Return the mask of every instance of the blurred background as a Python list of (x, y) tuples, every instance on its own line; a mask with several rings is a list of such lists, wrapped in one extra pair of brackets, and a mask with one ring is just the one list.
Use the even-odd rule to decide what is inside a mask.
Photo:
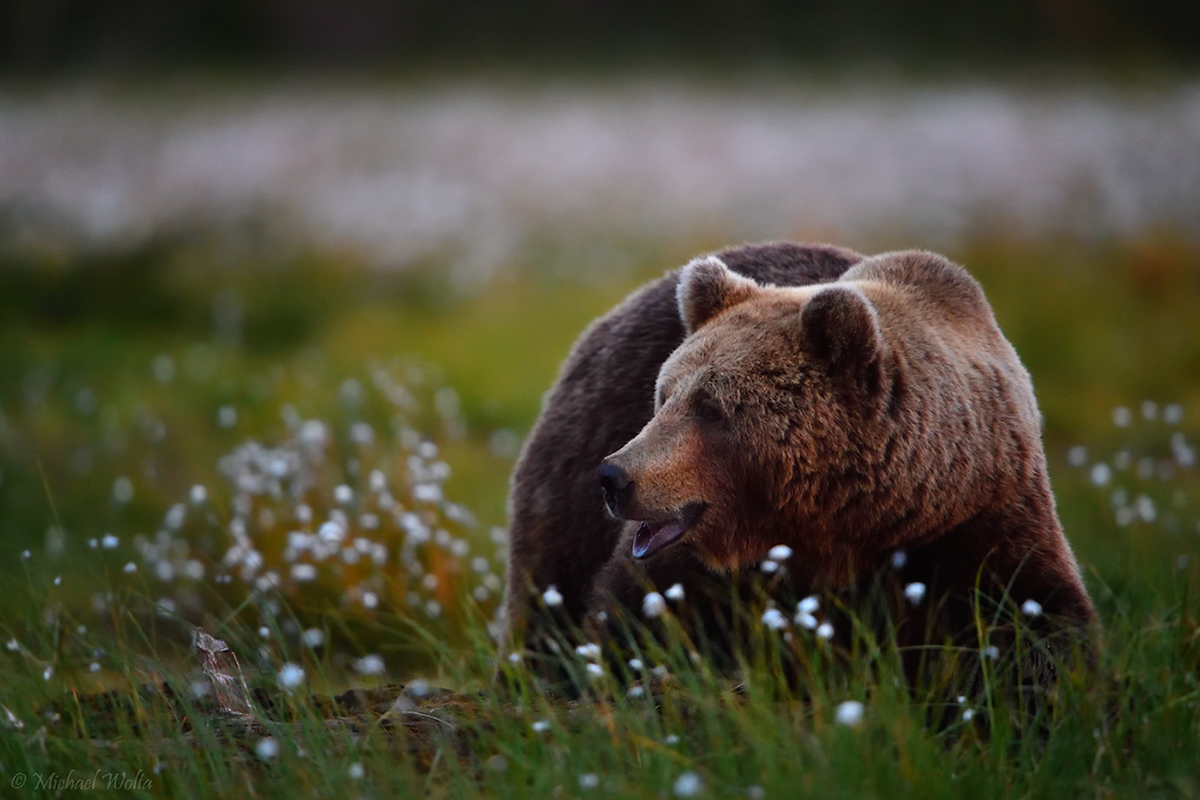
[(64, 664), (106, 670), (93, 637), (114, 625), (113, 603), (143, 601), (147, 619), (250, 622), (269, 658), (292, 645), (382, 655), (390, 671), (414, 668), (431, 648), (413, 626), (459, 635), (493, 615), (503, 575), (506, 476), (562, 359), (584, 325), (642, 282), (707, 250), (761, 238), (830, 241), (868, 252), (914, 247), (943, 251), (976, 274), (1036, 381), (1062, 514), (1093, 586), (1194, 573), (1200, 535), (1193, 440), (1200, 411), (1200, 6), (1161, 1), (1035, 0), (992, 4), (851, 2), (651, 3), (548, 0), (455, 3), (303, 0), (84, 3), (71, 0), (6, 0), (0, 4), (0, 575), (27, 588), (0, 599), (13, 636), (53, 619)]

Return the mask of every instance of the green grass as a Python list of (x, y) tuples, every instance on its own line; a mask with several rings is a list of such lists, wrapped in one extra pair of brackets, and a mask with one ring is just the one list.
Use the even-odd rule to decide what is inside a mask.
[[(552, 253), (536, 253), (485, 285), (456, 288), (431, 264), (396, 273), (371, 272), (347, 257), (317, 253), (282, 263), (259, 258), (227, 265), (203, 242), (164, 242), (128, 255), (0, 264), (0, 575), (0, 637), (13, 646), (0, 651), (0, 787), (22, 772), (29, 783), (12, 796), (48, 794), (50, 774), (86, 781), (101, 769), (100, 793), (127, 796), (285, 796), (671, 796), (681, 775), (695, 772), (707, 797), (740, 797), (757, 786), (769, 797), (1196, 797), (1200, 746), (1200, 488), (1196, 467), (1179, 465), (1179, 438), (1192, 447), (1200, 430), (1200, 257), (1195, 250), (1165, 238), (1107, 245), (973, 243), (952, 254), (982, 280), (1003, 327), (1032, 371), (1041, 401), (1059, 508), (1106, 627), (1103, 663), (1094, 681), (1071, 685), (1046, 738), (981, 737), (967, 724), (932, 732), (920, 704), (896, 687), (894, 668), (830, 670), (814, 681), (808, 703), (779, 696), (768, 660), (752, 670), (744, 696), (677, 656), (675, 684), (655, 709), (597, 684), (591, 699), (568, 705), (521, 687), (517, 704), (489, 694), (494, 654), (485, 636), (503, 566), (491, 532), (501, 525), (513, 453), (576, 334), (635, 285), (693, 254), (694, 245), (631, 248), (630, 266), (607, 276), (577, 274)], [(211, 708), (187, 690), (198, 676), (188, 625), (200, 624), (235, 648), (248, 679), (282, 700), (251, 726), (214, 722)], [(322, 422), (329, 437), (304, 474), (242, 501), (217, 462), (252, 440), (303, 461), (302, 419)], [(290, 580), (284, 550), (293, 529), (314, 534), (341, 508), (348, 536), (389, 544), (387, 567), (330, 558), (311, 582)], [(387, 684), (418, 677), (460, 693), (387, 714), (364, 709), (332, 715), (307, 697)], [(255, 591), (224, 558), (234, 517), (242, 518), (268, 569), (283, 575), (279, 590)], [(413, 545), (413, 575), (395, 557), (404, 534), (373, 482), (378, 470), (394, 499), (447, 539)], [(294, 695), (279, 695), (275, 676), (285, 662), (302, 666), (307, 682)], [(839, 702), (865, 701), (865, 722), (855, 729), (833, 722)], [(475, 518), (463, 519), (445, 501), (421, 501), (422, 484), (434, 484)], [(380, 654), (387, 675), (360, 675), (355, 658)], [(164, 681), (178, 690), (174, 701), (130, 688)], [(1092, 485), (1091, 464), (1112, 466), (1109, 484)], [(1068, 447), (1087, 446), (1085, 466), (1067, 465)], [(266, 760), (253, 748), (270, 735), (279, 754)], [(1132, 409), (1130, 426), (1112, 424), (1116, 406)], [(95, 699), (104, 690), (118, 691), (118, 711)], [(180, 577), (189, 559), (203, 566), (203, 577)], [(1168, 404), (1179, 404), (1181, 423), (1163, 419)], [(108, 786), (107, 774), (127, 776), (130, 787)], [(420, 477), (444, 460), (452, 474)], [(1142, 401), (1156, 400), (1154, 419), (1143, 419)], [(155, 573), (163, 560), (174, 565), (169, 581)], [(316, 630), (324, 642), (306, 643), (300, 632)], [(110, 532), (117, 546), (88, 546)], [(196, 484), (206, 487), (204, 502), (189, 499)]]

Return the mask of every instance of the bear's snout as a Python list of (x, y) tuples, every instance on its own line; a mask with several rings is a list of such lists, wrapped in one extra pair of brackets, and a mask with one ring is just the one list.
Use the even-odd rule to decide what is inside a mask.
[(611, 515), (619, 519), (623, 519), (630, 504), (633, 492), (633, 482), (625, 469), (615, 464), (609, 463), (602, 463), (597, 469), (605, 506)]

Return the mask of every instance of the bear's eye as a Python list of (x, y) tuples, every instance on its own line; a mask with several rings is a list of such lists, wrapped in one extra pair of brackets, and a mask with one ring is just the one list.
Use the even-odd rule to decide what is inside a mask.
[(704, 395), (700, 395), (694, 400), (693, 409), (694, 416), (698, 419), (708, 422), (718, 423), (725, 421), (725, 415), (724, 410), (720, 404), (710, 396)]

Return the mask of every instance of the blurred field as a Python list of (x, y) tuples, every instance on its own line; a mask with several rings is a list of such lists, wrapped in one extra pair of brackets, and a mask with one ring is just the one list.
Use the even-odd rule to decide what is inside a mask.
[[(966, 738), (949, 745), (923, 730), (916, 712), (860, 675), (821, 687), (816, 709), (779, 711), (771, 697), (755, 697), (742, 717), (720, 703), (670, 706), (657, 718), (617, 703), (597, 718), (543, 704), (514, 721), (495, 709), (480, 711), (475, 761), (402, 764), (384, 778), (392, 742), (369, 735), (329, 749), (312, 729), (283, 743), (322, 753), (316, 766), (285, 754), (280, 772), (261, 772), (259, 755), (209, 763), (162, 751), (145, 729), (123, 729), (105, 758), (109, 766), (175, 770), (159, 790), (220, 792), (250, 780), (266, 795), (336, 787), (352, 759), (366, 759), (379, 791), (520, 795), (587, 791), (579, 775), (609, 774), (618, 795), (657, 796), (690, 770), (718, 797), (763, 784), (775, 795), (798, 782), (851, 796), (1054, 795), (1094, 786), (1098, 795), (1196, 796), (1195, 748), (1200, 741), (1196, 593), (1200, 588), (1200, 502), (1195, 449), (1200, 433), (1200, 263), (1195, 87), (1187, 86), (1128, 100), (1090, 88), (1069, 103), (1006, 90), (911, 94), (872, 118), (878, 98), (798, 100), (779, 112), (752, 97), (750, 121), (718, 113), (712, 140), (702, 131), (718, 100), (684, 98), (660, 120), (661, 94), (576, 108), (552, 95), (488, 94), (478, 104), (392, 103), (371, 146), (336, 129), (373, 102), (320, 99), (310, 119), (291, 97), (247, 129), (245, 100), (217, 100), (209, 123), (188, 99), (181, 130), (168, 106), (146, 125), (109, 96), (93, 106), (31, 97), (3, 109), (0, 268), (0, 580), (0, 633), (10, 645), (0, 658), (12, 676), (0, 698), (25, 724), (5, 734), (4, 770), (86, 765), (85, 746), (37, 715), (65, 693), (191, 676), (187, 622), (203, 624), (238, 647), (249, 669), (270, 684), (285, 662), (302, 665), (314, 690), (422, 676), (463, 691), (483, 687), (491, 670), (485, 628), (499, 598), (507, 473), (558, 367), (581, 328), (639, 284), (707, 249), (760, 236), (828, 238), (867, 251), (914, 246), (938, 248), (975, 273), (1036, 382), (1060, 511), (1109, 631), (1104, 674), (1142, 704), (1115, 721), (1093, 702), (1039, 753)], [(875, 691), (879, 702), (864, 732), (833, 727), (830, 704)], [(963, 138), (947, 152), (918, 121), (934, 108), (954, 131), (966, 117), (1000, 138)], [(348, 160), (274, 184), (256, 156)], [(849, 182), (838, 165), (866, 149), (870, 134), (896, 130), (899, 138)], [(627, 132), (600, 148), (580, 143), (574, 132), (603, 130), (611, 113), (622, 132), (649, 125), (658, 148)], [(201, 156), (171, 184), (158, 183), (182, 137)], [(609, 714), (646, 739), (644, 764), (608, 733)], [(542, 712), (555, 719), (558, 747), (528, 734)], [(613, 176), (612, 159), (632, 149), (644, 159)], [(38, 725), (50, 725), (51, 754), (29, 743)], [(684, 127), (695, 133), (681, 153), (664, 144)], [(274, 148), (299, 130), (321, 145)], [(819, 143), (806, 157), (791, 151), (792, 140)], [(463, 150), (439, 140), (463, 130)], [(311, 216), (313, 202), (333, 204), (331, 214)]]
[(1038, 73), (1023, 78), (968, 80), (950, 72), (940, 81), (913, 81), (884, 70), (864, 77), (732, 72), (706, 79), (665, 72), (655, 76), (446, 78), (432, 81), (353, 81), (328, 77), (238, 83), (204, 81), (66, 83), (42, 91), (0, 86), (0, 244), (9, 250), (55, 254), (85, 248), (130, 249), (161, 237), (217, 231), (226, 249), (293, 253), (310, 249), (342, 251), (384, 268), (402, 268), (428, 258), (462, 282), (482, 281), (541, 248), (559, 249), (570, 272), (609, 271), (622, 260), (605, 254), (633, 243), (635, 263), (643, 243), (684, 242), (687, 249), (745, 239), (780, 238), (854, 241), (862, 250), (912, 242), (936, 249), (960, 248), (975, 238), (1026, 241), (1062, 236), (1098, 244), (1168, 229), (1196, 241), (1200, 233), (1200, 83), (1189, 77), (1147, 77), (1116, 83)]

